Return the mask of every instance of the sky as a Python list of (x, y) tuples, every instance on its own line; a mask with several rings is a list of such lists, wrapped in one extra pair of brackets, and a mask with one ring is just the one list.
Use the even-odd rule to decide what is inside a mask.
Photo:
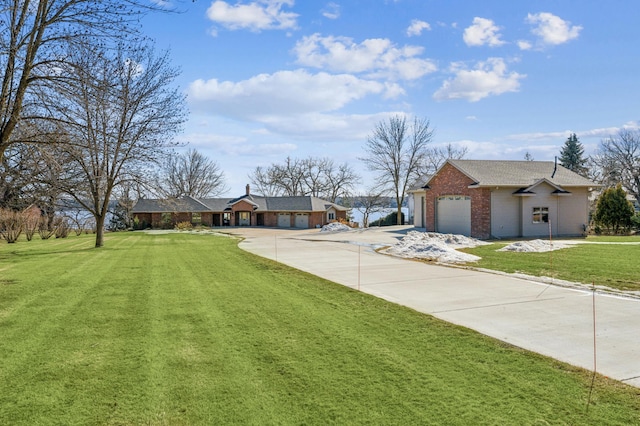
[(596, 150), (600, 141), (624, 128), (639, 129), (640, 81), (638, 77), (640, 57), (640, 2), (636, 0), (539, 0), (535, 1), (477, 0), (267, 0), (225, 1), (149, 0), (180, 13), (153, 13), (142, 19), (143, 32), (154, 40), (158, 49), (169, 50), (172, 63), (182, 71), (176, 82), (185, 93), (190, 116), (178, 141), (216, 161), (225, 174), (230, 196), (241, 195), (253, 169), (293, 158), (328, 157), (339, 163), (347, 162), (363, 177), (355, 186), (362, 191), (374, 183), (374, 177), (359, 159), (366, 156), (365, 144), (376, 124), (398, 114), (428, 120), (434, 132), (432, 145), (468, 148), (467, 159), (523, 160), (527, 152), (536, 160), (553, 162), (570, 133), (576, 133), (588, 156)]

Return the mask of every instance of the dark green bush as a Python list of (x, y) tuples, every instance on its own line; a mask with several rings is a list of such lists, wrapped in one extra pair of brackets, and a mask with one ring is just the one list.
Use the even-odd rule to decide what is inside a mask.
[[(397, 212), (393, 212), (384, 217), (374, 221), (369, 224), (370, 227), (375, 226), (392, 226), (397, 224)], [(402, 224), (405, 224), (405, 216), (403, 212), (401, 217), (402, 221)]]

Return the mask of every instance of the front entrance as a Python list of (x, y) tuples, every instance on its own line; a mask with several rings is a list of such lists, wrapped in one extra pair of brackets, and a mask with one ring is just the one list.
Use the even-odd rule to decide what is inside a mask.
[(251, 221), (251, 212), (242, 211), (240, 212), (236, 212), (236, 220), (237, 226), (250, 226), (251, 224), (250, 219)]

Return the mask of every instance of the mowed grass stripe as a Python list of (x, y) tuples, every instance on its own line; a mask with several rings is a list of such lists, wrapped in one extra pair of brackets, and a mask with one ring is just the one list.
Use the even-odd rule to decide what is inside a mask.
[[(7, 424), (572, 424), (640, 424), (639, 391), (599, 377), (589, 413), (585, 413), (589, 377), (587, 372), (526, 352), (472, 332), (241, 251), (234, 240), (206, 235), (121, 233), (110, 235), (103, 249), (89, 249), (92, 239), (83, 237), (0, 246), (0, 258), (13, 261), (9, 278), (16, 284), (0, 286), (0, 342), (0, 423)], [(39, 255), (46, 270), (33, 269)]]

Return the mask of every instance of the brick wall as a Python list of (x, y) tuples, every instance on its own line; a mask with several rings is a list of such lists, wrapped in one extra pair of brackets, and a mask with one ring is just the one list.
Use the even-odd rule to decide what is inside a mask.
[[(170, 223), (165, 223), (164, 218), (162, 213), (136, 213), (134, 217), (138, 217), (140, 223), (144, 222), (147, 227), (160, 228), (167, 227), (172, 228), (176, 223), (185, 221), (190, 222), (192, 218), (190, 213), (169, 213), (165, 214), (171, 218)], [(263, 226), (268, 227), (277, 227), (278, 223), (278, 212), (265, 212), (261, 213), (253, 211), (253, 206), (245, 202), (240, 202), (233, 206), (233, 212), (240, 211), (251, 211), (251, 226), (257, 226), (257, 214), (263, 214)], [(222, 213), (213, 213), (203, 212), (201, 215), (202, 225), (209, 226), (221, 226)], [(309, 214), (309, 228), (313, 228), (320, 227), (327, 223), (327, 216), (325, 212), (314, 212)], [(336, 211), (335, 216), (336, 220), (341, 219), (346, 220), (347, 211)], [(291, 213), (291, 226), (295, 225), (295, 213)], [(231, 225), (235, 227), (235, 214), (231, 214)]]
[(435, 231), (436, 218), (435, 215), (437, 198), (446, 195), (462, 195), (471, 197), (471, 236), (477, 238), (483, 238), (485, 239), (490, 237), (491, 198), (489, 188), (484, 188), (470, 189), (468, 186), (474, 182), (472, 180), (450, 164), (446, 164), (434, 178), (429, 183), (429, 189), (426, 190), (425, 205), (425, 222), (426, 230), (431, 232)]

